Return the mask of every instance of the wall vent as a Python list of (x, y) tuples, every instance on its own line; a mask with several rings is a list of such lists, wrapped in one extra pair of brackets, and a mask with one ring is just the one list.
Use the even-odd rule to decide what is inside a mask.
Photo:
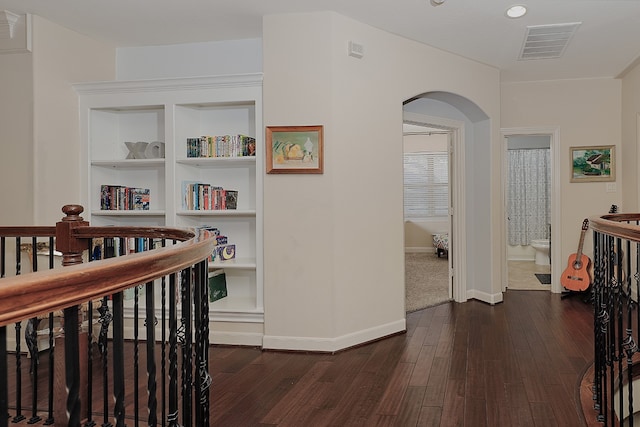
[(518, 60), (549, 59), (558, 58), (562, 56), (570, 40), (577, 29), (581, 25), (581, 21), (575, 23), (553, 24), (548, 25), (528, 26), (520, 54)]

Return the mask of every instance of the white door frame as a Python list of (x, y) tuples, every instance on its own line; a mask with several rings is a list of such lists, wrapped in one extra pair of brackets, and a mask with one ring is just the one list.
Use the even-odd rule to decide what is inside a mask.
[(564, 267), (560, 251), (560, 226), (561, 222), (560, 211), (560, 132), (558, 127), (526, 127), (521, 128), (502, 128), (501, 133), (503, 142), (501, 153), (501, 189), (502, 206), (501, 215), (502, 233), (505, 237), (501, 247), (502, 281), (502, 291), (506, 290), (508, 283), (507, 248), (508, 244), (507, 221), (507, 174), (508, 170), (507, 153), (507, 140), (508, 136), (525, 135), (549, 135), (551, 139), (550, 143), (551, 153), (551, 225), (551, 292), (558, 293), (562, 291), (559, 279)]
[(465, 139), (464, 122), (450, 119), (409, 112), (403, 112), (403, 122), (444, 129), (451, 132), (451, 146), (453, 150), (453, 163), (450, 167), (449, 191), (450, 197), (449, 228), (449, 240), (450, 244), (449, 259), (449, 276), (451, 280), (450, 295), (456, 302), (467, 302), (466, 276), (467, 277), (466, 247), (464, 243), (466, 234), (465, 183), (465, 168), (464, 143)]

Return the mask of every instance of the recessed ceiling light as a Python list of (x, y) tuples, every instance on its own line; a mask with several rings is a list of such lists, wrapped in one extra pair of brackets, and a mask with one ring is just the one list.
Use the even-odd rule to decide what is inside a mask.
[(527, 9), (526, 6), (522, 5), (514, 5), (510, 7), (509, 7), (506, 12), (506, 16), (513, 19), (522, 17), (523, 16), (527, 13)]

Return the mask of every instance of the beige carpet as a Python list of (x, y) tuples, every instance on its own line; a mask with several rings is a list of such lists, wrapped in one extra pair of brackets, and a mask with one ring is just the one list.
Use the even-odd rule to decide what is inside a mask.
[(405, 253), (405, 273), (406, 311), (410, 312), (436, 305), (449, 301), (448, 274), (448, 261), (446, 257), (438, 258), (436, 254), (430, 252), (428, 253)]

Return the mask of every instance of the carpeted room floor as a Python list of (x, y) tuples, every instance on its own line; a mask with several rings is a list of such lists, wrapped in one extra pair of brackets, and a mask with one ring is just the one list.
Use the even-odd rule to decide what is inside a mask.
[(448, 261), (446, 257), (440, 257), (439, 259), (435, 253), (430, 252), (426, 253), (405, 253), (405, 281), (406, 311), (411, 312), (443, 303), (450, 300), (449, 294), (448, 277)]

